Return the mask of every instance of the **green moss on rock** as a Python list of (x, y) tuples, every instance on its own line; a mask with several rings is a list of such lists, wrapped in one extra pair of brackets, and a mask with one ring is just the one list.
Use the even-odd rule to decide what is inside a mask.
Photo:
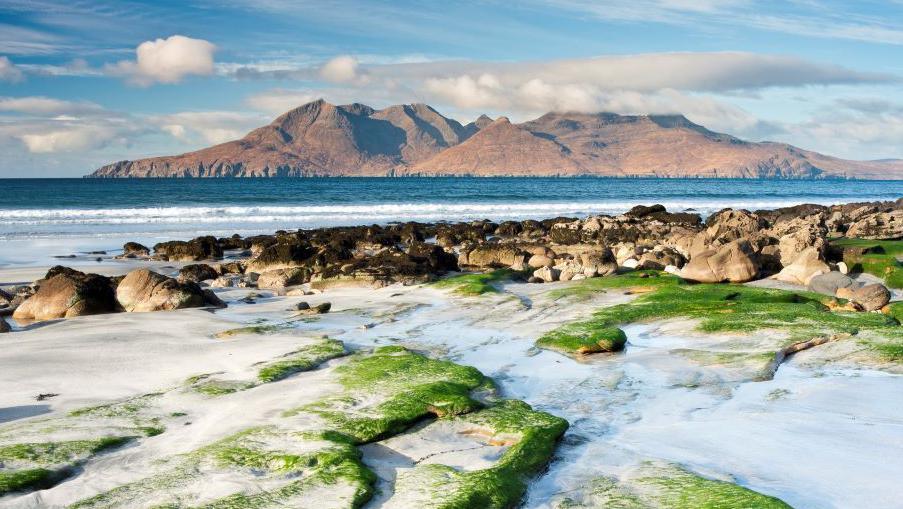
[(267, 383), (278, 381), (297, 373), (310, 370), (331, 359), (339, 357), (346, 354), (344, 344), (340, 341), (329, 339), (300, 349), (279, 360), (267, 364), (259, 369), (257, 377), (260, 382)]
[(519, 275), (519, 272), (509, 269), (499, 269), (487, 273), (469, 274), (463, 274), (454, 276), (434, 282), (431, 286), (444, 289), (452, 289), (455, 293), (466, 296), (477, 296), (489, 293), (497, 293), (498, 289), (492, 284), (512, 279)]

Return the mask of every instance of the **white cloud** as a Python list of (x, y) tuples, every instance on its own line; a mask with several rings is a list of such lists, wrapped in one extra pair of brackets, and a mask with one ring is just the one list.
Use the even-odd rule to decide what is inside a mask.
[(332, 83), (348, 83), (354, 81), (359, 78), (358, 71), (358, 67), (359, 63), (357, 59), (351, 56), (343, 55), (334, 58), (325, 63), (321, 68), (319, 72), (320, 76), (325, 80)]
[(103, 147), (116, 137), (118, 133), (116, 129), (108, 126), (90, 125), (74, 125), (63, 129), (36, 134), (24, 134), (19, 137), (31, 153), (49, 153), (81, 151)]
[(103, 112), (103, 108), (95, 103), (87, 102), (75, 102), (39, 96), (29, 96), (25, 97), (0, 97), (0, 112), (8, 112), (29, 115), (52, 116), (70, 116), (75, 117), (80, 115), (95, 114)]
[(278, 115), (301, 105), (316, 100), (322, 96), (315, 91), (307, 90), (296, 90), (275, 89), (268, 91), (253, 95), (246, 100), (247, 105), (256, 110), (265, 112), (274, 115)]
[(204, 112), (183, 112), (151, 118), (147, 120), (152, 124), (159, 125), (161, 130), (182, 141), (190, 143), (216, 144), (241, 138), (251, 130), (268, 122), (266, 117), (256, 114), (222, 111), (208, 111)]
[(15, 83), (20, 82), (24, 79), (24, 74), (17, 66), (12, 63), (8, 57), (4, 56), (0, 56), (0, 81)]
[(127, 77), (130, 82), (143, 86), (148, 86), (154, 83), (176, 84), (186, 77), (192, 75), (211, 75), (214, 71), (214, 59), (215, 45), (205, 40), (195, 39), (180, 35), (174, 35), (169, 38), (143, 42), (136, 48), (136, 61), (121, 61), (106, 68), (108, 73)]

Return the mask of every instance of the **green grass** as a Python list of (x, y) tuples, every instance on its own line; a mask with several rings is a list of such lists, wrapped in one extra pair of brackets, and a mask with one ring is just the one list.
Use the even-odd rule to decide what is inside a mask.
[(884, 279), (887, 286), (891, 288), (903, 288), (903, 263), (897, 260), (897, 257), (903, 256), (903, 240), (880, 240), (848, 239), (844, 238), (831, 241), (832, 245), (840, 247), (849, 247), (872, 248), (880, 252), (866, 254), (858, 256), (850, 255), (845, 255), (844, 260), (847, 264), (851, 272), (865, 272)]
[(519, 272), (508, 269), (499, 269), (487, 273), (471, 274), (463, 274), (436, 281), (431, 285), (437, 288), (451, 289), (458, 294), (468, 296), (477, 296), (489, 293), (497, 293), (498, 289), (492, 284), (499, 282), (509, 280), (520, 274)]
[[(537, 342), (538, 346), (578, 354), (582, 346), (596, 344), (596, 338), (605, 338), (604, 334), (610, 334), (612, 328), (633, 323), (681, 317), (699, 320), (698, 329), (707, 332), (750, 332), (762, 329), (775, 329), (787, 331), (794, 340), (807, 339), (821, 334), (842, 333), (856, 334), (863, 329), (889, 335), (899, 334), (899, 322), (892, 316), (882, 314), (833, 311), (828, 305), (832, 302), (831, 298), (809, 292), (794, 292), (730, 284), (724, 285), (702, 284), (697, 285), (679, 284), (670, 278), (666, 278), (650, 291), (639, 296), (632, 302), (599, 309), (587, 319), (564, 325), (545, 334)], [(618, 279), (626, 276), (628, 281), (636, 281), (635, 277), (629, 274), (624, 276), (614, 276), (607, 279)]]

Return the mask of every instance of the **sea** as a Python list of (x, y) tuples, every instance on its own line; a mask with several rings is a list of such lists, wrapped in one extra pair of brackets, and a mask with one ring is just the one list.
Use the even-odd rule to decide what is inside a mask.
[(0, 179), (0, 265), (45, 264), (49, 257), (79, 255), (100, 250), (114, 253), (129, 239), (150, 245), (163, 240), (186, 239), (205, 234), (219, 235), (271, 233), (276, 230), (413, 221), (429, 222), (489, 219), (494, 221), (621, 213), (638, 204), (661, 204), (671, 211), (694, 211), (704, 216), (723, 208), (768, 209), (804, 203), (829, 204), (878, 200), (895, 200), (903, 196), (903, 181), (596, 178), (401, 178), (176, 179)]

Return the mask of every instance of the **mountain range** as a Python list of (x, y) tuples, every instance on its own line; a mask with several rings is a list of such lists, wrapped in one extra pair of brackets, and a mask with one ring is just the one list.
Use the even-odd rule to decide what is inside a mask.
[(444, 116), (426, 104), (397, 105), (378, 110), (362, 104), (334, 105), (319, 99), (286, 112), (270, 124), (253, 130), (241, 139), (178, 155), (121, 161), (106, 165), (92, 173), (89, 177), (211, 177), (354, 176), (552, 176), (671, 177), (903, 179), (903, 160), (857, 161), (839, 159), (782, 143), (745, 141), (729, 135), (713, 132), (681, 115), (622, 115), (607, 113), (550, 112), (532, 121), (516, 124), (503, 116), (493, 120), (485, 115), (466, 125)]

